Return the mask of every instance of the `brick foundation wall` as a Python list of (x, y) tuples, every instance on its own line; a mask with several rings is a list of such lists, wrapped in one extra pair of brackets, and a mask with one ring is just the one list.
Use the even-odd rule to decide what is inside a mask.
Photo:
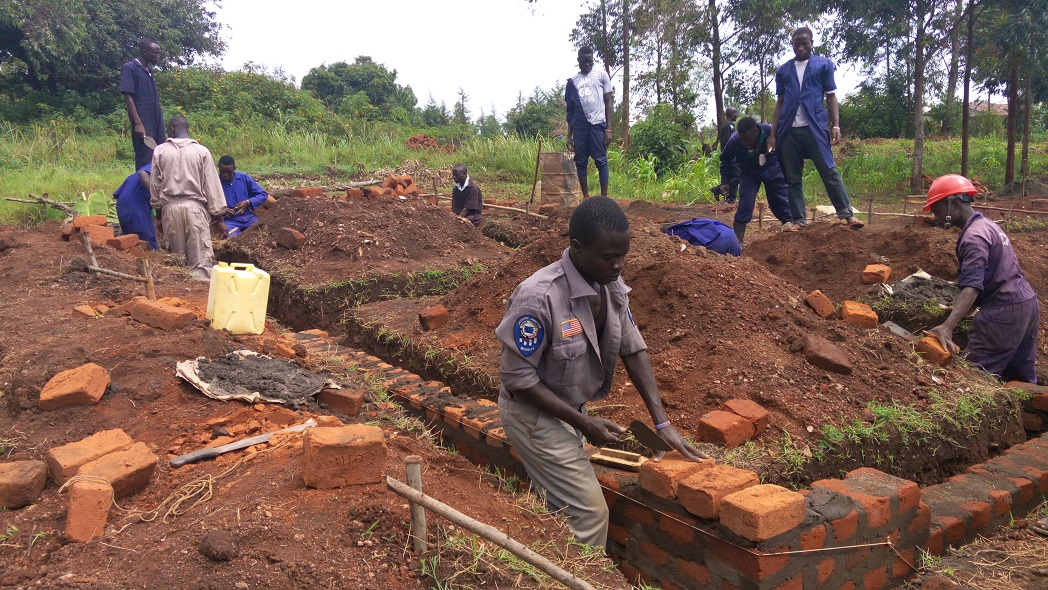
[[(802, 492), (805, 504), (802, 524), (759, 543), (741, 537), (719, 520), (694, 517), (674, 499), (645, 490), (636, 474), (595, 466), (611, 512), (608, 550), (629, 580), (656, 584), (667, 590), (698, 588), (754, 590), (876, 590), (898, 586), (915, 573), (919, 548), (936, 556), (1002, 524), (1048, 498), (1048, 438), (1048, 433), (1013, 447), (994, 459), (974, 466), (940, 484), (922, 489), (915, 483), (868, 468), (854, 470), (841, 479), (821, 479)], [(361, 368), (364, 375), (378, 380), (411, 413), (425, 420), (446, 444), (478, 465), (498, 469), (505, 474), (527, 477), (501, 430), (496, 404), (490, 400), (459, 398), (440, 382), (428, 381), (359, 351), (342, 348), (316, 337), (303, 340), (306, 348), (339, 356)]]

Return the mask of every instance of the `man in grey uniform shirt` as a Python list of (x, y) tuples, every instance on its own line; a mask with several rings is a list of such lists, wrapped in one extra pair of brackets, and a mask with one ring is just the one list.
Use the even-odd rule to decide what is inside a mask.
[(686, 441), (672, 426), (662, 404), (644, 342), (628, 309), (628, 288), (620, 277), (630, 245), (629, 224), (621, 207), (608, 197), (595, 197), (585, 200), (575, 209), (569, 224), (570, 245), (560, 260), (538, 271), (515, 288), (496, 334), (502, 342), (499, 412), (504, 429), (533, 483), (546, 493), (546, 502), (553, 510), (563, 510), (579, 542), (598, 547), (606, 545), (609, 512), (583, 444), (583, 436), (596, 446), (615, 442), (625, 429), (608, 419), (587, 415), (586, 404), (608, 396), (619, 356), (649, 410), (659, 436), (687, 458), (696, 461), (707, 457)]

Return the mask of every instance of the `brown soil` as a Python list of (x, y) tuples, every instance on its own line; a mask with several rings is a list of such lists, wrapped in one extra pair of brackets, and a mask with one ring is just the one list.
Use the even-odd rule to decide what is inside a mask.
[[(173, 375), (175, 362), (198, 356), (218, 357), (235, 349), (268, 350), (284, 331), (273, 323), (262, 336), (236, 336), (210, 329), (202, 319), (208, 285), (194, 280), (161, 255), (154, 256), (159, 295), (186, 299), (199, 319), (184, 329), (166, 333), (112, 313), (97, 319), (73, 318), (71, 308), (84, 303), (121, 303), (142, 292), (137, 283), (73, 270), (75, 259), (84, 257), (79, 245), (58, 241), (58, 224), (50, 222), (34, 230), (0, 227), (0, 235), (17, 245), (0, 254), (0, 340), (0, 432), (4, 460), (40, 460), (49, 448), (81, 439), (102, 429), (123, 428), (134, 440), (146, 443), (160, 457), (160, 465), (148, 488), (119, 501), (122, 510), (150, 511), (188, 482), (214, 475), (210, 498), (176, 518), (146, 522), (113, 508), (106, 537), (89, 543), (64, 543), (66, 497), (52, 482), (33, 506), (0, 512), (0, 588), (381, 588), (391, 590), (427, 588), (407, 538), (408, 507), (404, 500), (378, 484), (331, 490), (307, 490), (302, 483), (301, 449), (293, 444), (258, 453), (236, 466), (245, 453), (230, 453), (212, 461), (171, 470), (167, 458), (198, 449), (211, 441), (216, 420), (230, 431), (247, 433), (289, 425), (326, 412), (314, 404), (297, 411), (272, 406), (210, 400)], [(385, 428), (389, 453), (386, 474), (403, 480), (403, 457), (419, 454), (423, 459), (425, 491), (453, 507), (501, 529), (527, 545), (552, 543), (551, 550), (577, 553), (566, 546), (567, 531), (557, 519), (536, 512), (510, 494), (497, 491), (479, 469), (391, 423), (390, 408), (369, 402), (361, 416), (344, 420), (368, 420)], [(113, 383), (98, 405), (43, 412), (37, 406), (38, 392), (55, 373), (90, 361), (109, 369)], [(516, 586), (518, 574), (493, 561), (463, 579), (482, 587)], [(106, 247), (96, 248), (101, 266), (133, 274), (133, 259)], [(620, 575), (589, 565), (582, 575), (602, 587), (625, 587)], [(307, 369), (329, 368), (344, 377), (352, 368), (333, 366), (328, 358), (297, 358)], [(443, 575), (452, 575), (463, 552), (440, 546)], [(210, 555), (234, 558), (218, 563), (201, 553), (205, 536)]]

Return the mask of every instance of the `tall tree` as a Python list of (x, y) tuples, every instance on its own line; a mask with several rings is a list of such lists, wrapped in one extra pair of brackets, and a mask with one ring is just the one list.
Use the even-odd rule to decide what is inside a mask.
[(467, 125), (471, 122), (469, 118), (470, 114), (468, 106), (469, 97), (463, 89), (459, 86), (458, 91), (458, 100), (453, 106), (452, 113), (452, 118), (455, 123), (465, 125)]
[(637, 25), (636, 43), (637, 61), (645, 61), (649, 67), (637, 75), (635, 85), (649, 105), (664, 103), (669, 104), (678, 116), (686, 113), (693, 117), (699, 102), (698, 79), (702, 72), (695, 52), (700, 40), (694, 23), (702, 17), (692, 0), (638, 0), (634, 14)]
[(33, 89), (66, 89), (81, 92), (93, 92), (111, 89), (117, 85), (121, 65), (136, 55), (138, 38), (145, 36), (156, 39), (162, 48), (160, 66), (193, 64), (205, 57), (220, 56), (226, 47), (220, 36), (221, 27), (208, 0), (167, 0), (160, 2), (133, 0), (117, 3), (101, 0), (8, 0), (0, 4), (0, 66), (12, 66), (22, 73), (23, 81)]
[(385, 119), (397, 118), (399, 111), (410, 111), (416, 107), (417, 100), (410, 86), (402, 86), (396, 82), (397, 71), (387, 69), (384, 65), (376, 63), (370, 56), (358, 56), (352, 64), (342, 62), (314, 67), (302, 78), (302, 89), (312, 91), (315, 95), (332, 109), (339, 110), (343, 101), (359, 93), (364, 93), (371, 105), (378, 109), (380, 118)]

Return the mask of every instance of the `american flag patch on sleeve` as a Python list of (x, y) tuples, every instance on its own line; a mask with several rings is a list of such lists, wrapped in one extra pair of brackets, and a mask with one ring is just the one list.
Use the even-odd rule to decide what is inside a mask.
[(567, 338), (582, 333), (583, 329), (580, 321), (576, 317), (561, 323), (562, 335), (562, 339)]

